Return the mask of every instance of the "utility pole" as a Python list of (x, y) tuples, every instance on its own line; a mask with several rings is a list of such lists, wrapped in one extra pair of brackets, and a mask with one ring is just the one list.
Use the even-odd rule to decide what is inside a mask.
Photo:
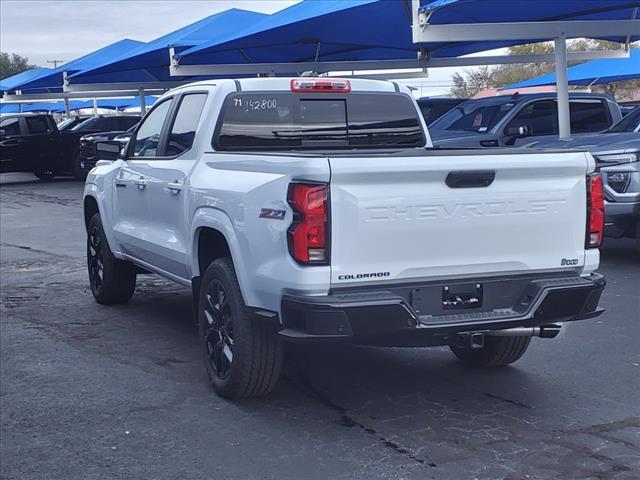
[(49, 60), (45, 61), (48, 63), (52, 63), (54, 66), (54, 68), (57, 68), (58, 64), (60, 64), (64, 63), (64, 60), (57, 60), (53, 59), (55, 60)]

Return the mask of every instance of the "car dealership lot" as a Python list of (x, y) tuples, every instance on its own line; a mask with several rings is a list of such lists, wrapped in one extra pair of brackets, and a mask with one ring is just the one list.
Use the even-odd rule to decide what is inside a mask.
[(601, 270), (609, 282), (600, 304), (608, 311), (600, 318), (570, 324), (557, 340), (536, 340), (521, 362), (500, 371), (477, 371), (462, 367), (446, 349), (387, 349), (341, 346), (292, 352), (286, 374), (273, 395), (266, 399), (232, 403), (217, 397), (207, 383), (192, 322), (189, 291), (154, 276), (139, 276), (137, 293), (129, 305), (106, 307), (95, 304), (87, 283), (80, 183), (62, 180), (42, 184), (26, 173), (0, 176), (1, 291), (2, 479), (155, 478), (161, 479), (244, 478), (275, 479), (293, 478), (522, 479), (532, 478), (583, 479), (631, 479), (640, 476), (640, 259), (630, 241), (609, 241), (603, 250)]

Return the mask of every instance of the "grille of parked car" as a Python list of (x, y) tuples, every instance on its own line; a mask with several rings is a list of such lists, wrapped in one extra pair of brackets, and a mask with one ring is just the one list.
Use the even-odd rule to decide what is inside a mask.
[(95, 142), (82, 139), (80, 142), (80, 152), (82, 157), (86, 159), (91, 159), (96, 156)]

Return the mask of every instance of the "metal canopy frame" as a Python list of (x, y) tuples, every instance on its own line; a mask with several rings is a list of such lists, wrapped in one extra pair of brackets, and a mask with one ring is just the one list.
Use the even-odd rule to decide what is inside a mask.
[[(398, 74), (373, 74), (378, 77), (413, 78), (425, 75), (428, 68), (548, 62), (554, 62), (556, 70), (559, 126), (559, 138), (570, 138), (570, 127), (567, 72), (567, 61), (583, 61), (605, 58), (627, 58), (629, 54), (629, 39), (640, 32), (640, 21), (636, 20), (638, 8), (634, 9), (631, 19), (600, 21), (570, 20), (547, 22), (516, 22), (453, 24), (433, 25), (428, 23), (432, 12), (422, 8), (419, 0), (412, 0), (412, 20), (413, 41), (417, 46), (416, 59), (396, 60), (273, 63), (181, 65), (173, 49), (169, 49), (171, 76), (262, 75), (272, 75), (311, 71), (319, 74), (335, 71), (352, 71), (354, 75), (365, 70), (419, 69), (423, 71)], [(555, 54), (528, 55), (468, 56), (444, 58), (429, 58), (427, 50), (419, 48), (421, 44), (440, 42), (517, 41), (530, 41), (530, 39), (553, 40), (555, 45)], [(593, 37), (615, 37), (626, 36), (625, 50), (566, 53), (566, 42), (567, 38)]]
[(142, 113), (146, 111), (145, 95), (162, 95), (167, 89), (160, 89), (142, 90), (144, 89), (132, 90), (131, 87), (127, 90), (110, 90), (88, 91), (29, 94), (7, 94), (3, 96), (1, 103), (13, 104), (16, 103), (20, 104), (33, 102), (57, 100), (63, 100), (66, 114), (70, 115), (70, 100), (83, 99), (90, 98), (94, 100), (94, 114), (97, 110), (97, 104), (96, 100), (102, 98), (125, 97), (140, 97), (140, 108)]
[[(3, 103), (24, 103), (36, 101), (61, 100), (67, 100), (93, 98), (133, 97), (139, 96), (140, 90), (128, 89), (130, 90), (108, 91), (101, 90), (99, 91), (93, 91), (71, 92), (28, 94), (7, 94), (2, 98)], [(165, 90), (155, 89), (157, 90), (145, 90), (145, 94), (152, 95), (164, 94)]]
[[(190, 76), (251, 75), (255, 74), (270, 75), (309, 71), (320, 73), (325, 73), (333, 71), (350, 71), (404, 69), (418, 69), (448, 67), (473, 66), (495, 64), (509, 64), (543, 62), (552, 62), (556, 59), (554, 54), (545, 54), (535, 55), (524, 55), (473, 56), (442, 58), (422, 58), (398, 60), (378, 60), (314, 62), (268, 63), (191, 65), (180, 65), (172, 55), (172, 62), (170, 70), (172, 76)], [(608, 51), (582, 52), (568, 53), (568, 61), (585, 61), (602, 58), (628, 58), (628, 51), (622, 50), (610, 50)]]
[(63, 86), (63, 92), (68, 95), (70, 93), (77, 94), (75, 93), (90, 92), (113, 91), (138, 91), (142, 89), (147, 92), (154, 90), (161, 90), (165, 91), (193, 81), (191, 80), (176, 81), (167, 82), (160, 81), (152, 82), (130, 82), (106, 83), (71, 84), (66, 82)]

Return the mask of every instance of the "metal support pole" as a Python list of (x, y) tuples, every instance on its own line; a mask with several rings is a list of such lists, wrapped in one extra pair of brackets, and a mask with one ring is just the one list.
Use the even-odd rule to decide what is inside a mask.
[(70, 115), (70, 105), (68, 97), (66, 97), (64, 98), (65, 112), (66, 116), (69, 117)]
[(144, 89), (140, 87), (139, 91), (140, 103), (140, 108), (141, 116), (144, 116), (146, 112), (146, 107)]
[(93, 114), (96, 115), (98, 114), (98, 111), (97, 98), (93, 98)]
[(559, 139), (567, 139), (571, 137), (570, 114), (568, 86), (567, 66), (566, 38), (564, 34), (554, 39), (555, 45), (555, 61), (556, 79), (557, 99), (558, 115)]

